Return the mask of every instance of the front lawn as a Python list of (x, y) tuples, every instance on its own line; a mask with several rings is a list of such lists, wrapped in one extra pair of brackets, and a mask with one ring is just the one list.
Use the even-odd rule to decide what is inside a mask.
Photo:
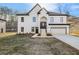
[(71, 54), (76, 54), (74, 55), (79, 54), (79, 51), (64, 43), (60, 41), (59, 41), (55, 38), (49, 38), (51, 39), (46, 38), (40, 39), (41, 38), (36, 38), (34, 39), (30, 37), (33, 36), (29, 34), (27, 35), (15, 35), (17, 34), (3, 37), (0, 38), (0, 54), (3, 55), (1, 54), (6, 55), (47, 55), (48, 53), (48, 55), (52, 54), (53, 56), (53, 54), (58, 55), (66, 54), (64, 55), (68, 54), (66, 55)]

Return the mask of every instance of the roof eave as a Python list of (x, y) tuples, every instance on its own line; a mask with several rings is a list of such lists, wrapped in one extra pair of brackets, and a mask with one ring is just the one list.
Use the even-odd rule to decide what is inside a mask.
[(71, 25), (69, 24), (48, 24), (51, 25)]
[(25, 16), (30, 14), (16, 14), (16, 16)]

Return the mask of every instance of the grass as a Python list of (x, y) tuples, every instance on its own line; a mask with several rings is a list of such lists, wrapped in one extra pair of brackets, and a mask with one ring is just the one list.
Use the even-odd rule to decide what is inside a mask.
[(16, 34), (16, 32), (8, 32), (6, 33), (0, 33), (0, 37), (3, 37), (12, 36)]
[(12, 33), (8, 33), (8, 37), (6, 34), (4, 37), (0, 37), (0, 54), (3, 55), (28, 55), (35, 54), (33, 55), (37, 54), (35, 55), (40, 54), (52, 54), (59, 55), (63, 54), (67, 55), (70, 54), (75, 55), (73, 54), (78, 55), (79, 53), (79, 51), (66, 44), (62, 42), (57, 40), (56, 38), (52, 38), (48, 39), (49, 38), (38, 39), (40, 38), (33, 39), (30, 37), (34, 34), (20, 35), (13, 34), (12, 36)]
[(79, 37), (79, 31), (74, 31), (70, 32), (70, 36), (71, 35)]
[(52, 48), (50, 49), (51, 51), (54, 55), (59, 55), (57, 54), (62, 55), (76, 55), (74, 54), (79, 55), (79, 51), (65, 43), (60, 41), (61, 40), (59, 40), (55, 38), (56, 39), (50, 40), (51, 41), (44, 43)]
[[(27, 48), (23, 47), (24, 44), (29, 43), (29, 38), (24, 35), (12, 35), (14, 36), (10, 36), (2, 37), (0, 39), (0, 54), (9, 54), (7, 53), (17, 52), (21, 52), (23, 48), (23, 51)], [(19, 50), (21, 51), (18, 51)], [(4, 53), (4, 52), (5, 52), (6, 53)]]

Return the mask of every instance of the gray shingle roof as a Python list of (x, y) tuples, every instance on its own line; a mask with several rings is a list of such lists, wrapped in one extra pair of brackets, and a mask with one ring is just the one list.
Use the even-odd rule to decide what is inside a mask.
[(48, 12), (48, 15), (51, 16), (67, 16), (67, 14), (62, 14), (54, 12)]

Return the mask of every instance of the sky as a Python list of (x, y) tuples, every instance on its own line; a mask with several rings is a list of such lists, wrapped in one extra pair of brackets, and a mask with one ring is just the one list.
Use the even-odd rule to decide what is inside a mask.
[[(32, 9), (35, 4), (36, 3), (0, 3), (0, 6), (6, 6), (11, 9), (16, 10), (20, 12), (27, 12)], [(63, 7), (68, 7), (66, 8), (71, 11), (70, 12), (71, 15), (79, 17), (79, 3), (61, 3), (63, 4), (59, 4)], [(57, 8), (58, 4), (56, 3), (52, 3), (48, 4), (44, 3), (39, 3), (39, 4), (43, 9), (43, 7), (47, 9), (48, 11), (57, 12)], [(65, 11), (65, 8), (64, 9)]]

